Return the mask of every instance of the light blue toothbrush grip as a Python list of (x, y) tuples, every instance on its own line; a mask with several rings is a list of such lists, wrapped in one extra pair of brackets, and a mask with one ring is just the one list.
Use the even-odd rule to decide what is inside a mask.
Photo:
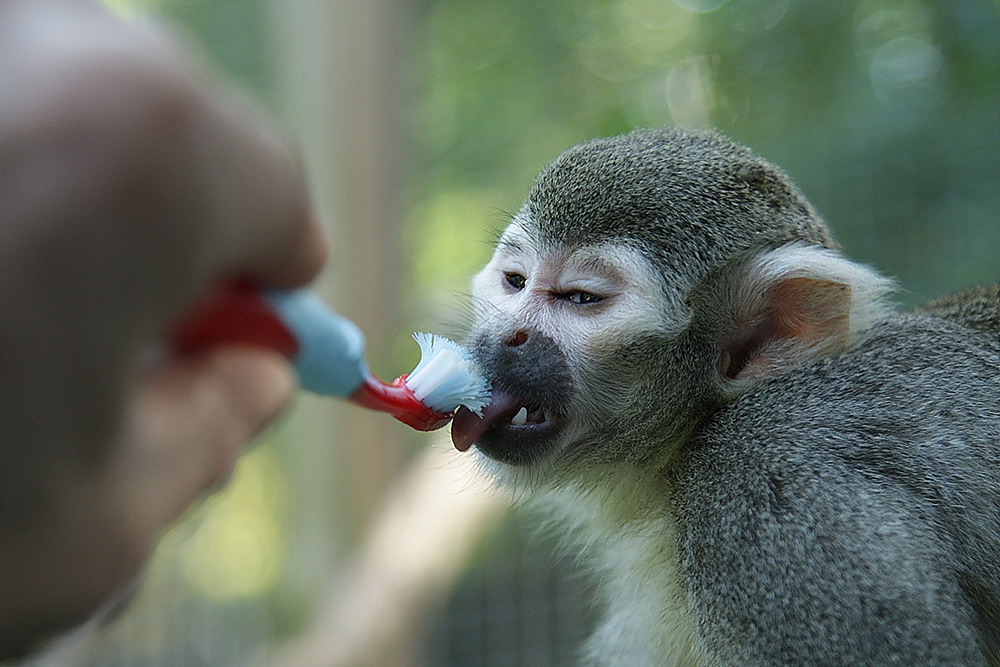
[(294, 363), (302, 387), (316, 393), (342, 398), (350, 397), (362, 385), (370, 373), (364, 357), (365, 341), (363, 333), (353, 322), (331, 310), (321, 298), (309, 289), (288, 292), (270, 291), (264, 296), (298, 341), (300, 349)]

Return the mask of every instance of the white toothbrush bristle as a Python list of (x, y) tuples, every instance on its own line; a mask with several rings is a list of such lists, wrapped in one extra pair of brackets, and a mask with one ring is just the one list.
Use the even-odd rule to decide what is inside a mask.
[(474, 361), (466, 350), (458, 344), (442, 336), (418, 332), (413, 335), (421, 350), (421, 360), (405, 381), (407, 386), (422, 403), (439, 412), (450, 413), (462, 405), (479, 415), (490, 400), (490, 384), (479, 371)]
[(441, 384), (461, 368), (461, 360), (452, 350), (439, 350), (419, 372), (414, 372), (407, 380), (408, 384), (418, 399), (422, 400), (430, 394), (440, 388)]

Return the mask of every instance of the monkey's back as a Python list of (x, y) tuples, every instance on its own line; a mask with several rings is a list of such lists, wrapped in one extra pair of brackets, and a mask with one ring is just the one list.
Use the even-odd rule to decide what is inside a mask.
[(1000, 340), (1000, 283), (988, 286), (975, 286), (958, 293), (936, 299), (921, 306), (917, 312), (919, 312), (960, 322), (972, 328), (991, 333)]
[(695, 620), (711, 653), (733, 664), (979, 664), (1000, 662), (1000, 344), (992, 334), (931, 316), (906, 315), (879, 326), (859, 348), (764, 382), (719, 412), (679, 454), (675, 470), (679, 557)]

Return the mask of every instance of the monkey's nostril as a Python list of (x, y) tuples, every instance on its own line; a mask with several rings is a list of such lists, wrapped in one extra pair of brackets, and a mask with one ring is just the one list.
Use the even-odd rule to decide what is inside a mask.
[(527, 342), (529, 337), (527, 332), (523, 330), (519, 330), (511, 337), (506, 341), (506, 344), (511, 347), (516, 347), (522, 345)]

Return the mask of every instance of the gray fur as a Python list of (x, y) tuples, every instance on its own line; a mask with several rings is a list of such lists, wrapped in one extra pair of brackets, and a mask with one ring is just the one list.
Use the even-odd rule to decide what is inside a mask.
[(861, 347), (761, 384), (721, 410), (682, 449), (670, 469), (679, 526), (678, 544), (696, 618), (711, 652), (727, 664), (973, 665), (1000, 659), (1000, 405), (998, 401), (1000, 347), (975, 340), (957, 326), (926, 317), (909, 316), (882, 324)]
[(961, 292), (936, 299), (921, 306), (919, 312), (957, 321), (972, 328), (991, 333), (1000, 338), (1000, 283), (987, 286), (975, 286)]
[[(805, 241), (831, 248), (838, 247), (812, 206), (781, 170), (740, 146), (725, 141), (712, 134), (666, 129), (639, 131), (623, 136), (592, 140), (565, 151), (538, 176), (525, 205), (524, 217), (537, 223), (539, 237), (543, 242), (571, 244), (601, 238), (617, 239), (639, 246), (669, 279), (681, 278), (695, 285), (721, 261), (749, 248), (774, 247), (793, 241)], [(675, 268), (685, 266), (683, 276)]]
[[(1000, 665), (1000, 344), (996, 287), (975, 290), (899, 315), (882, 300), (888, 281), (840, 255), (821, 218), (779, 169), (715, 135), (674, 130), (647, 130), (570, 148), (543, 172), (493, 260), (476, 279), (474, 294), (483, 302), (471, 338), (475, 355), (507, 392), (534, 404), (557, 397), (558, 428), (525, 432), (500, 425), (484, 439), (485, 465), (502, 481), (534, 497), (596, 574), (607, 613), (585, 651), (594, 665), (766, 665)], [(628, 248), (642, 258), (606, 251), (621, 267), (608, 300), (582, 309), (566, 303), (558, 271), (580, 250)], [(621, 313), (619, 288), (650, 287), (641, 281), (659, 283), (628, 313)], [(523, 291), (502, 284), (510, 272), (526, 275)], [(527, 343), (508, 350), (514, 331)]]

